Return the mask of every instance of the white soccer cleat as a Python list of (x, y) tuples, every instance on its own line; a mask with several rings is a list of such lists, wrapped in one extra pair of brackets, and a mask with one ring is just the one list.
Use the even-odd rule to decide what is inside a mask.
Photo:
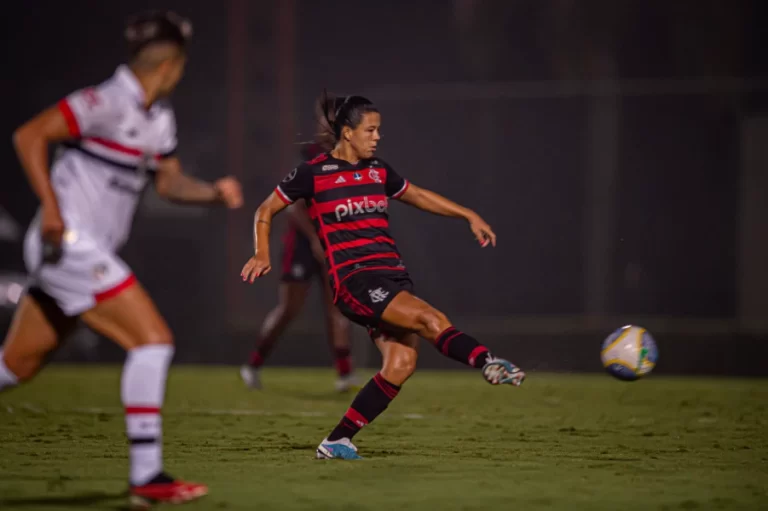
[(340, 459), (353, 460), (362, 459), (362, 457), (358, 455), (357, 447), (347, 438), (342, 438), (335, 441), (328, 441), (326, 437), (317, 448), (316, 453), (316, 459)]
[(260, 369), (251, 366), (246, 364), (246, 365), (241, 366), (240, 373), (242, 379), (246, 386), (251, 389), (256, 389), (260, 390), (262, 387), (260, 375)]
[(512, 363), (506, 360), (494, 357), (487, 360), (482, 369), (482, 373), (487, 382), (493, 385), (508, 384), (516, 386), (520, 386), (525, 378), (525, 373)]
[(359, 390), (360, 386), (359, 381), (356, 376), (352, 374), (347, 375), (338, 378), (335, 383), (335, 387), (336, 391), (342, 393), (347, 392), (351, 390)]

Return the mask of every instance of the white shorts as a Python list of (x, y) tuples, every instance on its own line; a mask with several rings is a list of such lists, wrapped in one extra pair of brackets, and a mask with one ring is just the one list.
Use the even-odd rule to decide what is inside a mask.
[(37, 287), (53, 298), (66, 316), (76, 316), (89, 310), (101, 301), (111, 298), (135, 282), (135, 278), (129, 267), (116, 254), (104, 249), (86, 232), (68, 229), (62, 247), (62, 257), (55, 263), (42, 263), (43, 255), (43, 246), (38, 222), (34, 221), (27, 233), (24, 244), (24, 259), (27, 270), (31, 276), (30, 287)]

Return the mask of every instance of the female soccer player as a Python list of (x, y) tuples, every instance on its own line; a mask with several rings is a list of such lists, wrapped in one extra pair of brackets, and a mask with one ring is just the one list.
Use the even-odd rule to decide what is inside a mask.
[[(283, 244), (282, 273), (278, 296), (279, 303), (267, 316), (263, 323), (258, 342), (247, 364), (241, 367), (241, 376), (246, 385), (252, 388), (261, 388), (260, 369), (273, 349), (278, 339), (302, 309), (313, 279), (318, 278), (323, 289), (328, 342), (333, 355), (338, 376), (335, 385), (336, 391), (345, 392), (356, 386), (357, 382), (352, 369), (350, 343), (350, 323), (339, 311), (333, 302), (333, 294), (327, 281), (323, 249), (304, 204), (298, 203), (289, 208), (290, 224)], [(315, 114), (318, 129), (314, 142), (305, 146), (302, 152), (303, 161), (308, 161), (334, 148), (333, 131), (325, 115), (325, 111), (334, 111), (338, 98), (329, 97), (325, 94), (316, 101)]]
[(388, 200), (397, 199), (428, 212), (448, 217), (463, 218), (482, 247), (496, 244), (496, 236), (490, 227), (477, 213), (428, 190), (413, 185), (375, 154), (380, 137), (381, 115), (371, 101), (359, 96), (350, 96), (336, 110), (333, 122), (335, 145), (333, 150), (299, 166), (290, 172), (256, 211), (254, 223), (255, 255), (248, 260), (241, 273), (242, 279), (251, 283), (271, 270), (269, 251), (269, 233), (273, 216), (300, 198), (306, 202), (325, 252), (335, 301), (344, 315), (354, 322), (367, 327), (383, 358), (382, 369), (361, 390), (338, 425), (317, 447), (317, 458), (358, 459), (357, 448), (350, 442), (354, 435), (386, 409), (415, 370), (419, 337), (429, 341), (445, 356), (479, 369), (488, 383), (520, 385), (526, 375), (509, 361), (493, 356), (486, 347), (467, 334), (455, 328), (443, 313), (413, 294), (413, 284), (389, 231)]
[[(186, 176), (176, 155), (176, 125), (173, 111), (167, 99), (181, 78), (186, 62), (186, 43), (191, 34), (191, 24), (170, 12), (151, 12), (136, 17), (126, 28), (130, 57), (128, 64), (119, 66), (112, 77), (98, 85), (76, 91), (28, 121), (15, 132), (14, 140), (19, 159), (42, 205), (27, 233), (24, 248), (25, 263), (35, 282), (21, 300), (0, 354), (0, 391), (31, 379), (42, 367), (45, 359), (72, 330), (78, 318), (105, 336), (112, 339), (128, 352), (121, 379), (121, 396), (125, 412), (130, 458), (130, 493), (133, 504), (146, 505), (153, 501), (178, 503), (193, 500), (207, 493), (207, 486), (176, 480), (163, 471), (161, 414), (168, 368), (174, 353), (172, 333), (154, 303), (117, 252), (130, 235), (132, 221), (142, 190), (152, 179), (160, 196), (175, 202), (241, 207), (242, 199), (240, 185), (234, 178), (223, 178), (211, 184)], [(63, 146), (48, 173), (48, 144), (59, 143)]]

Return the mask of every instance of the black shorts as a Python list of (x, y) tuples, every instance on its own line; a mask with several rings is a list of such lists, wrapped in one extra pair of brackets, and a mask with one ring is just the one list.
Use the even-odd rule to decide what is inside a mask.
[(402, 291), (413, 292), (413, 283), (407, 271), (393, 271), (373, 270), (371, 271), (362, 271), (349, 277), (340, 284), (337, 294), (336, 305), (340, 312), (354, 323), (370, 328), (379, 328), (382, 322), (381, 317), (385, 309), (398, 293)]
[(284, 238), (282, 264), (282, 273), (281, 280), (284, 282), (307, 282), (316, 277), (322, 274), (324, 270), (313, 254), (310, 240), (306, 236), (292, 225)]

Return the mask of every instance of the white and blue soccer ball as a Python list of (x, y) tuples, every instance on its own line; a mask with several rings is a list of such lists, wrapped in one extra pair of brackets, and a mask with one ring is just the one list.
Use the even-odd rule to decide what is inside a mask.
[(647, 330), (641, 327), (633, 325), (627, 325), (616, 330), (603, 341), (601, 353), (601, 359), (604, 367), (608, 373), (618, 379), (625, 381), (634, 381), (651, 372), (654, 368), (658, 359), (658, 351), (655, 340)]

